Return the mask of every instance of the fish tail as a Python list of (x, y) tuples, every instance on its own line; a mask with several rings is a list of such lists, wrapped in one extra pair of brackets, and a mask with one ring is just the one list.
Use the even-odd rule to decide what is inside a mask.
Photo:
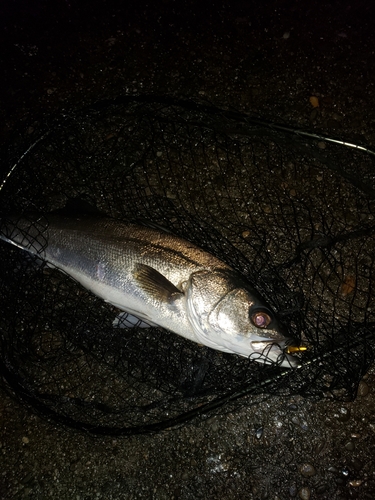
[(1, 239), (33, 254), (42, 256), (47, 246), (47, 237), (46, 232), (48, 224), (45, 218), (40, 216), (20, 217), (10, 216), (12, 217), (2, 217), (0, 221), (0, 239)]

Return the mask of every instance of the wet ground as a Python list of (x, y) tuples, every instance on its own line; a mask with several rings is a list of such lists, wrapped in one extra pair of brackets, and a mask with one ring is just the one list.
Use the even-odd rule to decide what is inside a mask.
[[(29, 1), (15, 2), (2, 8), (0, 128), (4, 141), (9, 140), (18, 123), (48, 116), (61, 108), (70, 109), (104, 98), (121, 94), (150, 93), (210, 99), (215, 104), (258, 113), (264, 117), (337, 136), (375, 147), (374, 72), (375, 46), (374, 13), (365, 2), (334, 2), (317, 7), (299, 2), (269, 2), (262, 7), (243, 2), (220, 3), (167, 1), (148, 4), (137, 2), (126, 8), (114, 2), (76, 4), (62, 0), (58, 3), (38, 2), (31, 8)], [(41, 420), (2, 392), (1, 411), (1, 445), (0, 498), (117, 499), (147, 498), (160, 499), (345, 499), (349, 498), (372, 499), (375, 495), (375, 459), (374, 376), (370, 373), (361, 383), (358, 397), (353, 403), (339, 403), (329, 400), (315, 401), (298, 398), (266, 397), (248, 401), (247, 407), (155, 435), (126, 438), (95, 438)]]

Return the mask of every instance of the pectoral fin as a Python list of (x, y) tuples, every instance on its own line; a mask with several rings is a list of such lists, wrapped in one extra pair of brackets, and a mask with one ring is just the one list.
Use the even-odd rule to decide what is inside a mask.
[(163, 275), (153, 268), (144, 264), (137, 264), (133, 274), (140, 288), (153, 298), (165, 302), (171, 302), (178, 296), (182, 295), (181, 291)]

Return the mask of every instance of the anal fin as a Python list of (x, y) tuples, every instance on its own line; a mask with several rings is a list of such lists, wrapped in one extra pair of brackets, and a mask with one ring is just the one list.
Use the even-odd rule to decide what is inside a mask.
[(126, 312), (120, 312), (116, 317), (113, 322), (113, 327), (118, 328), (149, 328), (154, 325), (146, 322), (131, 314)]

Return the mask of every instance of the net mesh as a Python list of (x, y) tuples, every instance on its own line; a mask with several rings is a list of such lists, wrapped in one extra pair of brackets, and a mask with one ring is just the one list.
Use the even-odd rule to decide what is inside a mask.
[(266, 394), (301, 394), (306, 397), (354, 398), (358, 383), (373, 361), (374, 327), (375, 215), (374, 155), (370, 150), (263, 121), (258, 118), (194, 102), (137, 95), (104, 101), (79, 111), (65, 112), (47, 123), (37, 122), (16, 136), (5, 152), (4, 164), (9, 166), (0, 188), (0, 210), (4, 220), (8, 214), (45, 213), (45, 217), (33, 231), (42, 231), (51, 211), (63, 207), (70, 198), (80, 198), (117, 219), (153, 222), (207, 250), (243, 274), (269, 302), (293, 336), (309, 345), (301, 366), (292, 371), (205, 348), (161, 329), (114, 329), (112, 323), (117, 310), (91, 294), (62, 272), (49, 268), (23, 251), (0, 240), (1, 370), (10, 391), (41, 414), (75, 427), (97, 433), (128, 434), (160, 430), (225, 407), (250, 403), (245, 395)]

